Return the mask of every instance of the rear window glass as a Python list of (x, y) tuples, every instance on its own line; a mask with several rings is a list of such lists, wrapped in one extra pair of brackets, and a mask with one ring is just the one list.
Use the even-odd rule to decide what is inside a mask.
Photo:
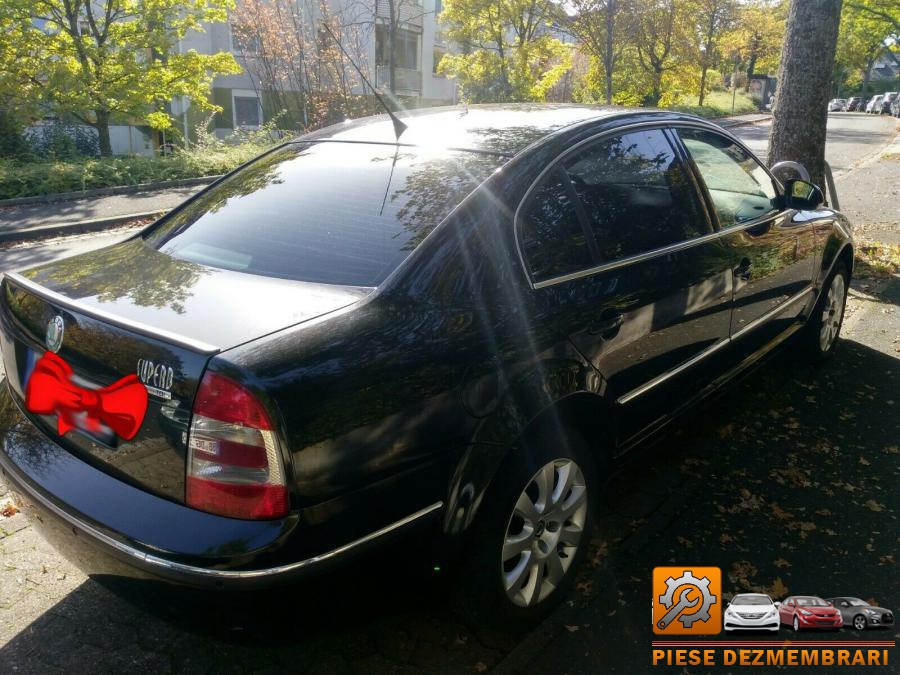
[(263, 157), (204, 194), (166, 222), (146, 235), (148, 244), (171, 256), (213, 267), (273, 277), (332, 284), (378, 286), (447, 215), (504, 160), (500, 157), (472, 152), (399, 147), (391, 145), (325, 142), (292, 144)]

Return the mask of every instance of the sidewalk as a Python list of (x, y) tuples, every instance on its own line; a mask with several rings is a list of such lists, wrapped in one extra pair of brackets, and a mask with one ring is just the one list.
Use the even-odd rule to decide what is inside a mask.
[[(140, 217), (157, 216), (173, 208), (201, 189), (203, 185), (174, 187), (160, 190), (80, 198), (54, 202), (4, 207), (0, 206), (0, 241), (20, 241), (51, 235), (96, 231), (116, 226), (127, 220)], [(753, 113), (715, 120), (724, 127), (752, 124), (771, 118), (768, 113)]]

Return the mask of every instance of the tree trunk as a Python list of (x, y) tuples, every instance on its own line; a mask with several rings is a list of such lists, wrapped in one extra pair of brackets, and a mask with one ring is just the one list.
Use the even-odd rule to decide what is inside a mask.
[(751, 50), (747, 69), (746, 71), (747, 77), (744, 90), (745, 90), (745, 93), (749, 92), (750, 84), (750, 80), (755, 71), (755, 67), (758, 57), (757, 48), (754, 46)]
[(700, 91), (699, 95), (698, 106), (702, 106), (704, 101), (708, 66), (707, 66), (705, 62), (702, 66), (700, 85)]
[(96, 121), (94, 125), (98, 133), (98, 137), (100, 153), (102, 157), (108, 157), (112, 155), (109, 124), (110, 114), (107, 110), (97, 109), (95, 112)]
[(842, 0), (791, 2), (784, 40), (771, 128), (767, 161), (770, 166), (782, 160), (798, 161), (806, 167), (814, 184), (823, 185), (827, 114), (827, 109), (841, 10)]
[(618, 8), (616, 0), (608, 0), (606, 7), (605, 23), (606, 29), (606, 40), (604, 57), (605, 83), (605, 98), (607, 106), (612, 103), (613, 87), (613, 70), (615, 59), (615, 45), (614, 41), (615, 19), (615, 13)]
[(864, 98), (867, 92), (871, 77), (871, 71), (875, 61), (877, 54), (877, 49), (876, 52), (867, 60), (864, 72), (864, 77), (862, 85), (861, 93)]

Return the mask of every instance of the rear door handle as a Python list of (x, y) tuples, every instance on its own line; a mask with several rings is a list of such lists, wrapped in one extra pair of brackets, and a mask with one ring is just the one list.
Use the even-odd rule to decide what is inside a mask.
[(613, 337), (618, 331), (624, 323), (624, 316), (618, 311), (613, 313), (603, 313), (600, 318), (589, 326), (589, 332), (592, 334), (598, 334), (606, 338)]
[(749, 280), (752, 274), (754, 267), (754, 263), (747, 258), (743, 258), (740, 265), (733, 270), (734, 276), (745, 281)]

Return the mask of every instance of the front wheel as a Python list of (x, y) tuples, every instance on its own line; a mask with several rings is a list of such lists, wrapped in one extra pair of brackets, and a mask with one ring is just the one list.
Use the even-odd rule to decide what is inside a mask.
[(864, 630), (867, 626), (867, 622), (864, 616), (860, 615), (854, 616), (853, 624), (855, 629), (860, 630)]
[(462, 572), (466, 601), (478, 621), (497, 628), (523, 629), (535, 624), (565, 595), (572, 583), (579, 563), (583, 558), (590, 539), (593, 520), (591, 503), (596, 492), (592, 458), (585, 444), (576, 439), (544, 439), (512, 452), (498, 471), (473, 532), (472, 553), (467, 559)]
[(842, 325), (849, 284), (849, 273), (845, 262), (838, 262), (835, 267), (803, 330), (800, 347), (811, 360), (819, 362), (826, 361), (832, 356)]
[(794, 616), (793, 623), (793, 628), (794, 632), (800, 632), (800, 627), (799, 620), (797, 616)]

